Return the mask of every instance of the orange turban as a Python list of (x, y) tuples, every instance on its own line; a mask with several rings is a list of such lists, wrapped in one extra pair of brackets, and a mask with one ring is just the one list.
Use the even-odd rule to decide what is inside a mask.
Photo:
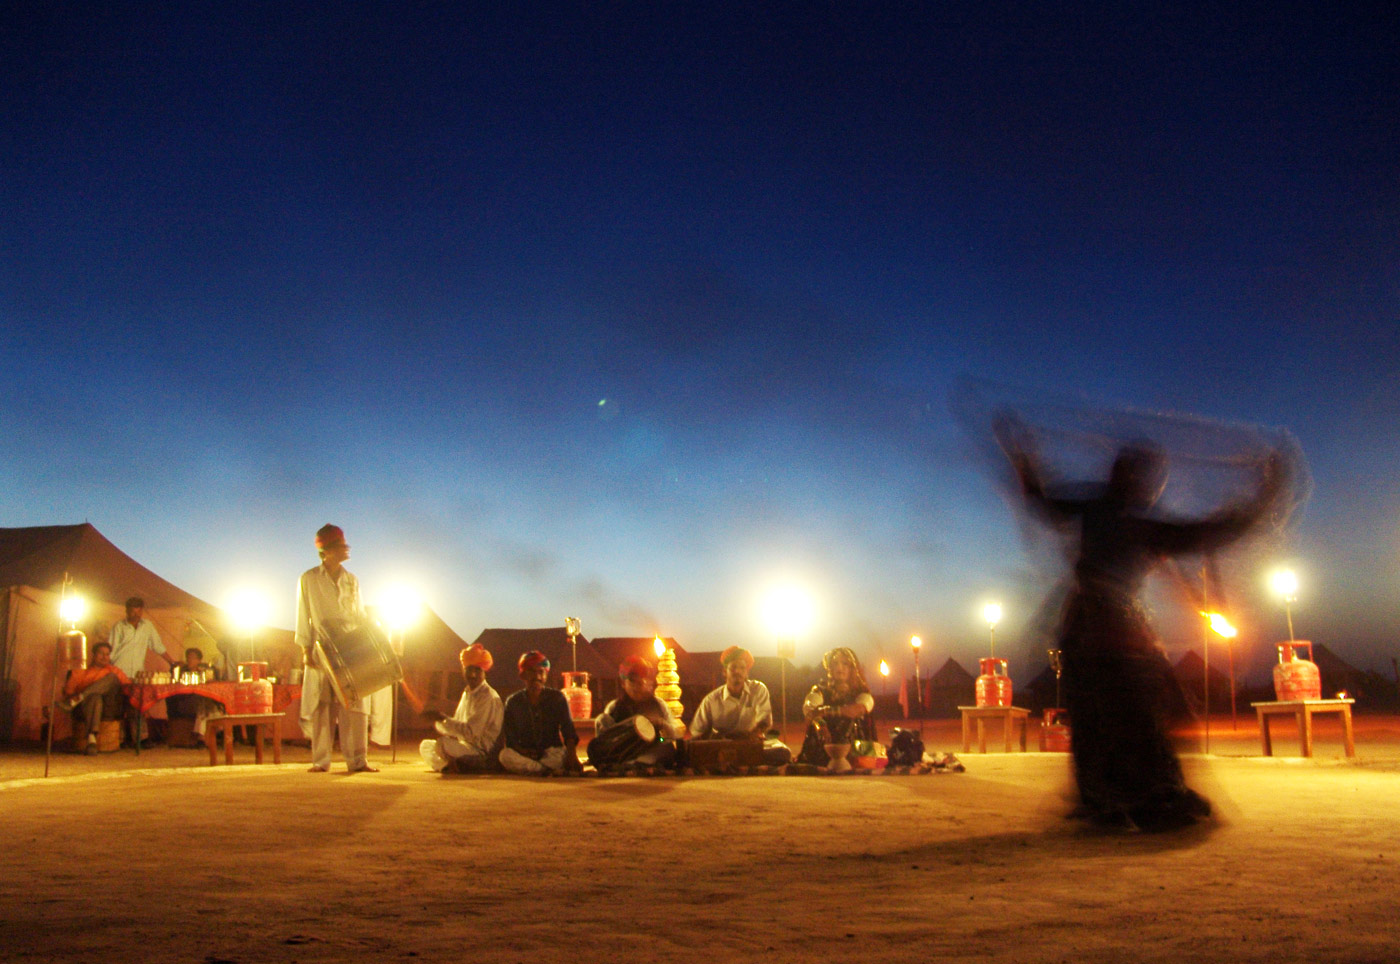
[(732, 661), (739, 660), (743, 662), (747, 668), (751, 668), (754, 664), (754, 658), (751, 652), (743, 648), (736, 645), (731, 645), (722, 652), (720, 656), (720, 661), (723, 666), (727, 666)]
[(493, 658), (491, 654), (485, 647), (478, 643), (474, 643), (461, 650), (459, 655), (461, 664), (464, 669), (470, 666), (476, 666), (481, 668), (483, 672), (489, 672), (493, 664)]

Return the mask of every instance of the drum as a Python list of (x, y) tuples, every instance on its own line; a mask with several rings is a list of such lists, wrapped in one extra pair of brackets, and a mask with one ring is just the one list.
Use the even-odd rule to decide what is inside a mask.
[(753, 740), (734, 740), (722, 739), (687, 740), (690, 767), (700, 770), (726, 770), (732, 767), (746, 767), (759, 766), (765, 763), (763, 742)]
[(317, 665), (327, 676), (339, 702), (347, 708), (376, 691), (396, 683), (404, 677), (402, 666), (382, 629), (372, 622), (334, 631), (329, 639), (318, 639), (314, 647), (314, 657)]
[(588, 761), (598, 769), (621, 765), (634, 759), (658, 740), (655, 726), (645, 716), (635, 715), (595, 736), (588, 745)]

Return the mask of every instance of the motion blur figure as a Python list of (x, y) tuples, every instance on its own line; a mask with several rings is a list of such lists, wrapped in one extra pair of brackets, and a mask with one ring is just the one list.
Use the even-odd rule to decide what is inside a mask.
[(1259, 460), (1254, 493), (1200, 520), (1175, 520), (1150, 514), (1166, 480), (1166, 460), (1160, 449), (1148, 442), (1126, 445), (1117, 452), (1107, 483), (1087, 489), (1076, 485), (1074, 497), (1060, 497), (1048, 490), (1030, 432), (1012, 416), (1002, 415), (995, 424), (996, 437), (1010, 461), (1030, 509), (1052, 524), (1078, 527), (1078, 554), (1060, 628), (1066, 703), (1072, 728), (1072, 755), (1081, 804), (1075, 814), (1104, 825), (1155, 831), (1184, 827), (1210, 814), (1210, 803), (1186, 786), (1180, 764), (1170, 742), (1164, 705), (1171, 686), (1170, 671), (1137, 597), (1145, 577), (1159, 560), (1172, 555), (1211, 552), (1247, 534), (1279, 501), (1290, 472), (1281, 448)]

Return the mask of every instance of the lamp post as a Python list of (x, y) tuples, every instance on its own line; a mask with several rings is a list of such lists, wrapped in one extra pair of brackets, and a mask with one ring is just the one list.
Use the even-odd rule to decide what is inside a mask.
[[(86, 637), (75, 625), (85, 615), (87, 608), (85, 600), (76, 594), (68, 595), (72, 580), (66, 571), (61, 586), (58, 610), (60, 619), (59, 634), (55, 647), (55, 659), (48, 712), (48, 723), (46, 735), (45, 779), (49, 774), (53, 736), (58, 705), (58, 682), (65, 662), (77, 664), (77, 668), (85, 667), (86, 651)], [(65, 632), (61, 627), (65, 621), (70, 628)], [(77, 653), (72, 652), (76, 645)]]
[(1291, 615), (1291, 604), (1296, 601), (1299, 583), (1296, 573), (1290, 569), (1285, 568), (1275, 571), (1271, 577), (1271, 587), (1276, 595), (1282, 598), (1284, 603), (1289, 637), (1291, 643), (1295, 638)]
[(565, 618), (565, 629), (571, 645), (572, 671), (577, 674), (576, 640), (581, 631), (581, 624), (579, 619), (575, 617), (570, 616)]
[(796, 584), (778, 585), (770, 590), (762, 602), (762, 615), (768, 629), (777, 639), (777, 654), (780, 660), (781, 682), (782, 723), (784, 740), (786, 736), (788, 702), (786, 692), (786, 669), (787, 661), (795, 658), (797, 638), (809, 631), (814, 619), (815, 604), (809, 592)]
[(922, 646), (922, 639), (917, 635), (913, 635), (909, 638), (913, 655), (915, 688), (918, 705), (918, 721), (920, 734), (922, 737), (924, 710), (923, 695), (920, 674), (920, 653)]
[(1205, 622), (1203, 633), (1204, 665), (1203, 680), (1205, 715), (1205, 752), (1209, 755), (1210, 725), (1209, 642), (1212, 632), (1227, 640), (1227, 648), (1228, 641), (1236, 636), (1238, 632), (1221, 613), (1213, 612), (1202, 612)]
[(888, 697), (888, 683), (890, 671), (890, 667), (886, 660), (881, 659), (879, 666), (879, 671), (882, 677), (882, 696)]
[(996, 602), (988, 602), (983, 609), (983, 617), (989, 628), (989, 656), (995, 657), (995, 628), (1002, 618), (1003, 613), (1001, 605)]
[[(391, 645), (396, 656), (402, 658), (406, 631), (421, 618), (422, 602), (414, 591), (405, 587), (395, 587), (387, 592), (380, 602), (379, 610), (382, 622), (389, 631)], [(398, 704), (403, 691), (404, 681), (401, 675), (392, 688), (392, 697), (390, 701), (391, 727), (391, 762), (397, 763), (397, 742)]]

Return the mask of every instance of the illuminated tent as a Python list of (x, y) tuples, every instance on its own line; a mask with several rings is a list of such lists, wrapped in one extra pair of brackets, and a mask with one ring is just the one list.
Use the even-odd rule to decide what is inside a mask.
[[(86, 524), (0, 529), (0, 676), (0, 742), (40, 739), (53, 684), (56, 638), (60, 629), (57, 610), (65, 572), (72, 579), (71, 589), (88, 601), (88, 612), (77, 626), (88, 635), (89, 645), (108, 636), (112, 625), (124, 616), (124, 599), (134, 595), (146, 600), (146, 615), (156, 626), (168, 653), (178, 659), (188, 644), (202, 649), (208, 662), (221, 655), (210, 651), (210, 640), (237, 638), (222, 611), (172, 584), (126, 555), (90, 524)], [(266, 630), (258, 637), (259, 657), (278, 662), (288, 656), (293, 645), (290, 631)], [(148, 653), (147, 669), (165, 669), (161, 660)], [(68, 725), (61, 715), (59, 727)]]

